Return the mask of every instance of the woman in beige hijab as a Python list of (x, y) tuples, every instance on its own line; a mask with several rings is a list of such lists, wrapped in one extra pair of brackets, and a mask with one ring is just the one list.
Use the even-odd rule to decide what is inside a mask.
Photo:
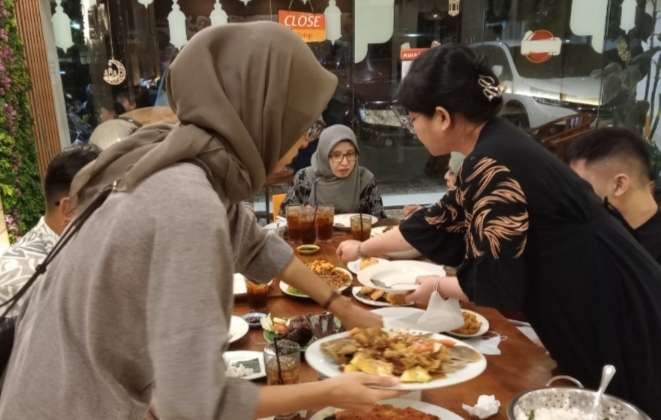
[(331, 309), (347, 326), (379, 324), (381, 320), (334, 293), (293, 256), (290, 248), (277, 236), (266, 233), (256, 225), (253, 215), (239, 203), (259, 191), (267, 174), (280, 168), (297, 152), (296, 140), (321, 112), (335, 89), (336, 79), (318, 64), (307, 46), (290, 31), (273, 23), (250, 23), (205, 29), (193, 37), (171, 66), (167, 84), (168, 97), (181, 124), (147, 126), (107, 150), (75, 178), (71, 193), (83, 209), (103, 186), (115, 184), (114, 191), (62, 251), (34, 287), (19, 322), (0, 398), (0, 419), (143, 419), (151, 400), (162, 419), (246, 419), (326, 405), (357, 407), (393, 396), (393, 392), (373, 389), (366, 385), (392, 385), (392, 380), (364, 375), (348, 375), (310, 384), (257, 387), (248, 381), (226, 377), (222, 351), (228, 344), (228, 328), (233, 306), (232, 274), (239, 271), (255, 281), (266, 282), (277, 275)]

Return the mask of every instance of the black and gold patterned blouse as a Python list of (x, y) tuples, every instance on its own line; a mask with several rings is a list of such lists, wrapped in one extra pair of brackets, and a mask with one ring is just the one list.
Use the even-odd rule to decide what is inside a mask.
[(440, 264), (458, 266), (457, 277), (464, 292), (475, 303), (523, 313), (530, 321), (562, 371), (578, 378), (590, 387), (596, 387), (603, 364), (615, 364), (618, 372), (608, 392), (635, 403), (652, 417), (661, 419), (661, 405), (657, 402), (661, 392), (661, 282), (661, 268), (619, 221), (613, 218), (587, 184), (525, 133), (501, 119), (493, 119), (483, 128), (474, 150), (467, 156), (459, 173), (456, 190), (447, 194), (435, 205), (418, 211), (401, 223), (400, 229), (405, 239), (428, 258)]

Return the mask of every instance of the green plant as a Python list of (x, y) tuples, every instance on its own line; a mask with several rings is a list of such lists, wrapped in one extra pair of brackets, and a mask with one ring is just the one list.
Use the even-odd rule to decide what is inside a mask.
[(14, 0), (0, 0), (0, 194), (11, 241), (15, 240), (37, 222), (43, 211), (44, 204), (40, 188), (40, 179), (37, 171), (34, 138), (27, 94), (30, 87), (30, 82), (25, 63), (22, 44), (18, 35), (15, 15)]
[[(637, 132), (649, 140), (656, 172), (661, 171), (661, 153), (657, 144), (652, 141), (661, 120), (659, 83), (661, 79), (661, 64), (657, 55), (661, 47), (654, 44), (661, 41), (661, 35), (654, 32), (657, 22), (661, 18), (656, 1), (638, 0), (638, 10), (635, 27), (626, 33), (615, 27), (608, 27), (607, 39), (615, 40), (616, 54), (607, 57), (610, 61), (603, 69), (593, 72), (592, 76), (602, 78), (602, 102), (612, 108), (612, 125), (625, 127)], [(645, 92), (642, 98), (638, 97), (638, 86), (641, 81), (645, 82)], [(619, 17), (619, 8), (612, 8), (611, 14)], [(643, 49), (643, 44), (647, 45), (647, 49)], [(611, 2), (616, 6), (618, 2)]]

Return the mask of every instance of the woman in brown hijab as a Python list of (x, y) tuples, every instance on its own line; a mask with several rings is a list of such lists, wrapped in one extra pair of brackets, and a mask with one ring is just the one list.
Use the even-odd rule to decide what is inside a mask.
[(279, 168), (297, 152), (296, 140), (321, 112), (335, 89), (336, 79), (317, 63), (312, 53), (296, 35), (274, 23), (252, 23), (206, 29), (195, 36), (171, 65), (167, 86), (170, 103), (181, 123), (176, 126), (160, 125), (143, 127), (125, 140), (110, 147), (75, 178), (71, 193), (83, 209), (102, 187), (115, 183), (115, 190), (52, 263), (45, 275), (35, 284), (20, 320), (0, 399), (0, 419), (143, 419), (151, 400), (162, 419), (246, 419), (326, 405), (356, 407), (392, 396), (394, 392), (372, 389), (367, 384), (392, 385), (390, 380), (363, 375), (349, 375), (310, 384), (258, 388), (249, 382), (225, 377), (222, 351), (228, 344), (228, 328), (233, 305), (232, 276), (236, 271), (263, 283), (277, 276), (328, 306), (347, 325), (378, 325), (380, 319), (337, 296), (292, 255), (291, 249), (279, 238), (258, 228), (252, 214), (239, 203), (259, 191), (267, 174)]

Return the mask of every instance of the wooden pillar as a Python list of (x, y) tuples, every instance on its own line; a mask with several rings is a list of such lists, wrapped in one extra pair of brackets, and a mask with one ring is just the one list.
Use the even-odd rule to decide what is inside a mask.
[(40, 0), (20, 0), (15, 3), (18, 32), (23, 44), (27, 68), (31, 79), (32, 87), (29, 93), (29, 104), (32, 115), (39, 172), (43, 180), (48, 163), (61, 149), (55, 104), (49, 70), (46, 45), (44, 38), (42, 17), (40, 11)]

